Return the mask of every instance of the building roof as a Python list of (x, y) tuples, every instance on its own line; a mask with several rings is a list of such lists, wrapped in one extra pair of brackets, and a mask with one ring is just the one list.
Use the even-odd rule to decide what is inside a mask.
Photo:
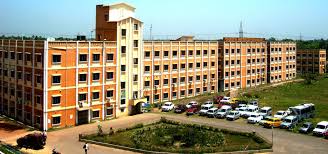
[(225, 42), (265, 42), (265, 38), (248, 38), (232, 37), (224, 37), (223, 40)]
[(124, 6), (132, 9), (135, 10), (136, 8), (129, 4), (122, 2), (118, 2), (120, 3), (107, 4), (103, 4), (99, 6), (107, 6), (111, 7), (120, 6)]

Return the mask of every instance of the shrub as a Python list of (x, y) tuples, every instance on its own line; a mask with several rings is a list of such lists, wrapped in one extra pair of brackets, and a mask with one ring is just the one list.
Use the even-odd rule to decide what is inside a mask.
[(34, 134), (29, 134), (25, 136), (18, 139), (17, 140), (17, 146), (20, 148), (32, 149), (36, 150), (43, 149), (46, 143), (46, 135), (45, 135), (41, 133), (32, 133)]

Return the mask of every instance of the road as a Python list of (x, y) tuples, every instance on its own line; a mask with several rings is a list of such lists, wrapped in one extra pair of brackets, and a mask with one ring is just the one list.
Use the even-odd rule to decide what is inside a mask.
[[(48, 133), (47, 147), (43, 150), (35, 151), (28, 150), (24, 152), (35, 153), (50, 153), (50, 150), (54, 147), (63, 154), (70, 153), (74, 153), (76, 154), (83, 153), (83, 143), (78, 141), (78, 134), (83, 133), (96, 133), (98, 124), (102, 125), (103, 130), (107, 132), (111, 126), (115, 129), (133, 126), (138, 123), (150, 123), (159, 120), (161, 117), (186, 123), (194, 123), (208, 125), (215, 127), (241, 131), (254, 131), (271, 141), (272, 134), (272, 130), (249, 124), (247, 124), (241, 121), (233, 122), (220, 119), (208, 118), (196, 116), (190, 117), (186, 117), (183, 113), (182, 115), (167, 113), (148, 113), (134, 116), (124, 117), (107, 121), (68, 128)], [(298, 134), (278, 129), (274, 129), (273, 133), (274, 135), (273, 139), (274, 143), (273, 149), (274, 153), (322, 153), (327, 153), (328, 149), (328, 140), (306, 135)], [(134, 153), (132, 152), (111, 148), (94, 145), (90, 145), (90, 149), (89, 154), (121, 153)]]

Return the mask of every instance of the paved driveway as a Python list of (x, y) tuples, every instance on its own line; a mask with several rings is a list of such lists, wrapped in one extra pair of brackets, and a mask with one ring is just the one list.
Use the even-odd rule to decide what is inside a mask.
[[(54, 146), (56, 149), (64, 154), (74, 153), (75, 154), (83, 153), (83, 148), (82, 150), (83, 143), (78, 142), (78, 133), (95, 133), (97, 129), (97, 125), (101, 124), (106, 132), (110, 127), (117, 128), (129, 127), (141, 122), (146, 123), (150, 123), (159, 120), (161, 116), (163, 116), (169, 119), (187, 123), (194, 123), (210, 125), (215, 127), (224, 128), (241, 131), (254, 131), (265, 137), (271, 141), (272, 133), (271, 129), (266, 129), (261, 127), (248, 124), (240, 121), (238, 122), (229, 122), (224, 120), (194, 116), (195, 117), (186, 117), (183, 113), (182, 115), (172, 114), (168, 114), (148, 113), (139, 115), (120, 118), (103, 122), (85, 125), (64, 129), (48, 133), (48, 137), (47, 146), (44, 150), (38, 151), (26, 151), (32, 153), (50, 153), (50, 151)], [(274, 153), (316, 153), (314, 154), (323, 153), (327, 153), (328, 149), (328, 140), (310, 136), (288, 132), (283, 130), (274, 129), (274, 135), (273, 139), (274, 143)], [(134, 153), (127, 151), (94, 145), (90, 145), (90, 154), (121, 153)]]

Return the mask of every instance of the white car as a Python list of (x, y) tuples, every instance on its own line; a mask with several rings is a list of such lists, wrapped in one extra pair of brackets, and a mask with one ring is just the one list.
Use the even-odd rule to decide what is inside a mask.
[(327, 131), (328, 133), (328, 122), (326, 121), (321, 121), (323, 122), (319, 122), (313, 131), (313, 135), (320, 136), (324, 135)]
[(243, 117), (247, 111), (247, 107), (245, 106), (246, 107), (235, 108), (237, 109), (235, 110), (239, 112), (241, 117)]
[(258, 106), (258, 104), (259, 104), (257, 99), (253, 100), (248, 103), (249, 105)]
[(247, 108), (246, 112), (244, 113), (243, 117), (247, 118), (251, 115), (250, 114), (260, 111), (259, 110), (258, 106), (251, 105), (250, 104)]
[(225, 97), (227, 96), (223, 97), (222, 101), (221, 99), (220, 102), (221, 103), (230, 103), (230, 97)]
[(196, 101), (192, 101), (190, 102), (185, 106), (188, 108), (189, 108), (195, 105), (199, 105), (198, 104)]
[(231, 113), (230, 111), (226, 117), (227, 120), (229, 120), (233, 121), (237, 119), (239, 119), (240, 115), (241, 114), (237, 111), (231, 111)]
[(206, 112), (208, 113), (206, 113), (209, 118), (213, 117), (214, 119), (215, 115), (216, 111), (217, 113), (218, 108), (214, 108), (216, 107), (210, 109)]
[(286, 111), (277, 111), (275, 115), (274, 114), (274, 118), (278, 118), (282, 119), (288, 116), (288, 112)]
[(215, 114), (215, 117), (220, 118), (225, 118), (228, 113), (232, 111), (232, 107), (227, 105), (224, 105), (218, 110), (217, 111)]
[(260, 122), (263, 118), (263, 116), (258, 113), (251, 113), (249, 117), (247, 118), (247, 122), (253, 124)]
[(212, 106), (214, 105), (208, 104), (207, 105), (203, 105), (201, 106), (201, 110), (199, 111), (199, 115), (202, 115), (200, 116), (205, 115), (206, 115), (208, 110), (209, 110), (214, 107)]
[(170, 111), (174, 109), (174, 104), (171, 102), (167, 102), (163, 104), (161, 108), (162, 108), (162, 111), (166, 112)]
[(270, 107), (263, 107), (259, 110), (259, 114), (262, 116), (271, 116), (272, 114), (272, 108)]
[(213, 106), (214, 105), (212, 101), (207, 101), (200, 106), (203, 106), (212, 105)]

